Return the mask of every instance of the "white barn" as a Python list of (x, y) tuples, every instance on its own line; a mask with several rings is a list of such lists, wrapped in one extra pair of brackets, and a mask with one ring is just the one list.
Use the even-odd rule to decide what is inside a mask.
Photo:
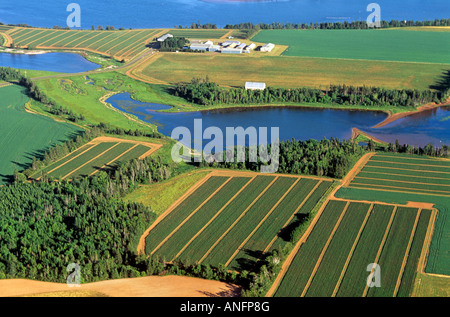
[(266, 84), (265, 83), (255, 82), (246, 82), (245, 85), (245, 89), (248, 90), (264, 90), (266, 88)]
[(268, 44), (263, 45), (260, 50), (260, 51), (265, 52), (271, 52), (275, 46), (275, 45), (271, 43), (266, 43)]
[(157, 39), (157, 41), (162, 42), (166, 40), (168, 38), (173, 38), (173, 35), (171, 34), (166, 34), (162, 36)]

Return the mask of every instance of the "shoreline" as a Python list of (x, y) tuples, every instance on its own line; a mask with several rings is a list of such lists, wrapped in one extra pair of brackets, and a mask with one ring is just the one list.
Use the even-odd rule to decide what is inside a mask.
[(417, 110), (398, 113), (393, 114), (389, 113), (387, 118), (381, 122), (372, 127), (373, 128), (380, 128), (385, 126), (390, 123), (394, 122), (402, 118), (419, 113), (436, 108), (448, 106), (450, 105), (450, 97), (445, 103), (439, 104), (429, 103), (418, 107)]

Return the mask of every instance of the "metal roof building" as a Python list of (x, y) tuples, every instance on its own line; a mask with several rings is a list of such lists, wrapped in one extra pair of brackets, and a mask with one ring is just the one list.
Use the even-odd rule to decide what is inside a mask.
[(211, 45), (211, 46), (208, 50), (208, 51), (215, 52), (220, 51), (220, 48), (222, 48), (218, 45)]
[(245, 89), (248, 90), (264, 90), (266, 88), (266, 84), (265, 83), (255, 82), (246, 82), (245, 85)]
[(191, 50), (199, 50), (206, 51), (210, 49), (213, 45), (209, 44), (191, 44), (190, 47)]
[(223, 53), (238, 54), (242, 54), (242, 52), (243, 50), (239, 48), (223, 48), (221, 52)]
[(243, 49), (247, 46), (246, 45), (245, 43), (242, 43), (236, 47), (239, 48)]
[(249, 45), (248, 45), (246, 49), (248, 50), (252, 50), (256, 48), (256, 44), (252, 43)]
[(162, 36), (157, 39), (157, 41), (162, 42), (166, 40), (167, 38), (171, 38), (174, 36), (171, 34), (166, 34)]
[(241, 44), (240, 41), (235, 41), (236, 40), (232, 41), (224, 41), (222, 44), (222, 46), (228, 46), (232, 44), (239, 45)]
[(272, 51), (272, 50), (275, 46), (275, 45), (271, 43), (266, 43), (268, 44), (263, 45), (260, 50), (260, 51), (264, 52), (268, 52)]

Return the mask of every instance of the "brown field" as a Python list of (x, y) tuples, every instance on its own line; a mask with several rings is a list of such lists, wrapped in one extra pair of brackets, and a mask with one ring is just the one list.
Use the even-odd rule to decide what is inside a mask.
[(212, 297), (216, 296), (227, 297), (232, 297), (239, 296), (240, 292), (240, 288), (234, 285), (221, 282), (196, 278), (180, 276), (148, 276), (150, 277), (131, 278), (105, 281), (83, 284), (79, 287), (69, 287), (65, 284), (61, 283), (55, 283), (18, 279), (10, 279), (0, 280), (0, 297), (22, 297), (26, 296), (41, 297)]
[(428, 89), (430, 84), (436, 82), (444, 70), (444, 65), (432, 64), (352, 60), (321, 58), (277, 56), (264, 56), (259, 52), (239, 55), (212, 53), (199, 54), (189, 53), (159, 53), (143, 62), (129, 72), (133, 78), (156, 84), (173, 84), (185, 81), (189, 81), (194, 77), (204, 77), (208, 75), (210, 80), (224, 86), (243, 86), (246, 81), (252, 81), (265, 82), (268, 86), (277, 87), (324, 87), (333, 84), (342, 84), (358, 86), (362, 85), (384, 87), (392, 89)]

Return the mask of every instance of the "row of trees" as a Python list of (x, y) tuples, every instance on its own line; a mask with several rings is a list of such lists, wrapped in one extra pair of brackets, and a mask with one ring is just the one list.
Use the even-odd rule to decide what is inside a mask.
[(444, 92), (434, 92), (430, 90), (421, 91), (404, 89), (402, 90), (394, 90), (382, 88), (362, 86), (364, 87), (358, 87), (343, 85), (331, 85), (325, 89), (319, 89), (303, 87), (304, 88), (276, 88), (268, 87), (263, 90), (246, 90), (243, 88), (224, 88), (206, 79), (193, 78), (189, 83), (181, 83), (177, 84), (174, 90), (174, 94), (184, 98), (190, 102), (202, 105), (233, 104), (259, 104), (282, 103), (317, 103), (341, 105), (379, 106), (398, 107), (412, 107), (423, 104), (433, 102), (437, 103), (444, 102), (449, 95), (448, 90)]
[(190, 41), (184, 37), (174, 37), (170, 38), (170, 37), (161, 42), (160, 41), (160, 45), (159, 49), (162, 51), (173, 51), (182, 49)]
[[(354, 142), (350, 140), (341, 140), (333, 138), (325, 139), (319, 141), (312, 139), (304, 141), (296, 140), (281, 141), (279, 147), (279, 162), (278, 173), (289, 174), (302, 174), (320, 176), (326, 176), (334, 178), (341, 178), (345, 176), (360, 157), (366, 153), (365, 149)], [(205, 160), (198, 164), (202, 167), (226, 168), (257, 171), (261, 171), (261, 166), (266, 163), (261, 162), (258, 156), (258, 162), (250, 162), (251, 152), (256, 151), (256, 147), (244, 147), (245, 155), (245, 161), (238, 160), (238, 151), (234, 150), (234, 160), (226, 160), (226, 152), (223, 153), (223, 158), (222, 162), (208, 162)], [(269, 145), (267, 151), (271, 153), (271, 146)]]
[[(225, 25), (224, 29), (263, 29), (261, 30), (270, 29), (368, 29), (367, 21), (355, 21), (351, 22), (345, 21), (343, 22), (331, 22), (289, 23), (291, 22), (283, 23), (276, 22), (270, 23), (260, 23), (254, 24), (250, 22), (235, 24), (229, 24)], [(404, 27), (419, 26), (450, 26), (450, 19), (437, 19), (433, 20), (416, 21), (412, 20), (394, 20), (388, 21), (384, 20), (380, 21), (380, 28)]]

